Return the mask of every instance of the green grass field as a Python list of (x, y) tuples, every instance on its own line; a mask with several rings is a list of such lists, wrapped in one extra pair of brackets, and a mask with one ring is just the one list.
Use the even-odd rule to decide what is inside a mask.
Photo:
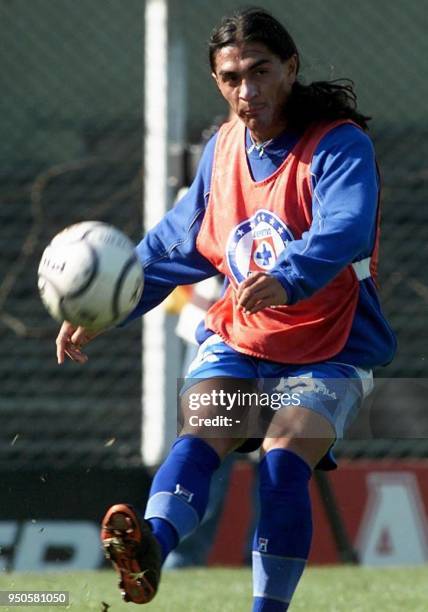
[[(70, 594), (70, 605), (66, 607), (45, 606), (41, 607), (26, 606), (22, 607), (0, 606), (0, 612), (35, 609), (56, 611), (69, 610), (76, 612), (116, 612), (142, 609), (148, 612), (249, 612), (251, 608), (251, 578), (249, 569), (202, 569), (165, 572), (159, 593), (153, 602), (145, 607), (122, 603), (116, 584), (116, 575), (111, 570), (65, 574), (4, 574), (0, 576), (0, 590), (68, 590)], [(321, 612), (423, 612), (428, 611), (428, 566), (411, 568), (379, 569), (344, 567), (311, 568), (304, 574), (290, 611)]]

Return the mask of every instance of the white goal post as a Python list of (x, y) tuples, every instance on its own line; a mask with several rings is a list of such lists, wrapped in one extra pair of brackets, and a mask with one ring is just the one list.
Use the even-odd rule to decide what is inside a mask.
[[(144, 102), (143, 151), (144, 173), (143, 216), (145, 232), (160, 221), (172, 204), (179, 184), (171, 169), (171, 152), (183, 149), (185, 132), (186, 106), (186, 74), (184, 42), (175, 24), (170, 23), (171, 0), (146, 0), (144, 23), (145, 36), (144, 55)], [(179, 342), (174, 332), (175, 319), (164, 312), (162, 305), (150, 312), (143, 318), (142, 363), (143, 376), (142, 387), (142, 440), (141, 451), (143, 463), (150, 467), (158, 465), (162, 460), (176, 434), (176, 397), (177, 379), (181, 374), (181, 358)]]

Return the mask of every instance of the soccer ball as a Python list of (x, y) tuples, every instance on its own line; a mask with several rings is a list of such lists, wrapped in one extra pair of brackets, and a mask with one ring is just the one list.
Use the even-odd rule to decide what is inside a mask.
[(143, 288), (143, 272), (132, 242), (122, 231), (108, 224), (96, 221), (86, 221), (69, 226), (54, 237), (43, 253), (38, 270), (38, 287), (41, 298), (50, 315), (59, 322), (66, 320), (77, 326), (82, 326), (92, 331), (100, 330), (114, 325), (122, 321), (134, 308), (140, 299)]

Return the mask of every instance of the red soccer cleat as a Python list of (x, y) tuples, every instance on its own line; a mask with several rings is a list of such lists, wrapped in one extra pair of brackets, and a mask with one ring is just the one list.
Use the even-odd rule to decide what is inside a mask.
[(101, 538), (106, 558), (112, 562), (114, 568), (120, 576), (119, 587), (122, 592), (123, 599), (138, 604), (144, 604), (150, 602), (156, 594), (160, 580), (161, 570), (161, 553), (160, 546), (153, 534), (147, 521), (139, 519), (135, 511), (129, 504), (116, 504), (109, 509), (102, 522)]

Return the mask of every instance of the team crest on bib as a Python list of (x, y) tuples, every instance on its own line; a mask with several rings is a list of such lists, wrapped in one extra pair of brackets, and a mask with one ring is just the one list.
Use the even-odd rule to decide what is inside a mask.
[(250, 218), (242, 222), (232, 230), (227, 243), (226, 252), (229, 267), (237, 283), (241, 282), (251, 274), (257, 272), (266, 272), (274, 266), (280, 254), (293, 239), (291, 231), (277, 215), (267, 210), (260, 210)]

